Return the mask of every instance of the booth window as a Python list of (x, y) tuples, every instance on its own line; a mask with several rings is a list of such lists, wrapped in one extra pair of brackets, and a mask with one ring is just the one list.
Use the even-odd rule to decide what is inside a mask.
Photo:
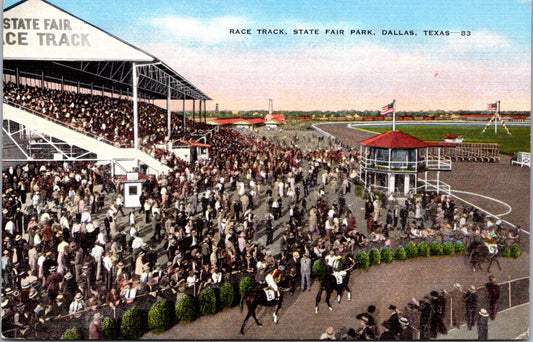
[(132, 195), (137, 195), (137, 186), (133, 185), (134, 186), (129, 186), (128, 188), (129, 190), (128, 189), (129, 193), (127, 194)]

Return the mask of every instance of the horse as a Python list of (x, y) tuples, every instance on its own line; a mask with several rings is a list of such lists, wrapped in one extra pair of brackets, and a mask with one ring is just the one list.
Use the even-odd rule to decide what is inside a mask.
[(489, 263), (487, 270), (490, 274), (490, 268), (495, 261), (500, 271), (501, 267), (498, 260), (499, 255), (499, 251), (503, 249), (503, 245), (497, 244), (497, 253), (490, 253), (489, 248), (485, 243), (478, 241), (474, 241), (467, 247), (467, 251), (466, 255), (469, 259), (473, 272), (477, 271), (476, 270), (476, 265), (482, 271), (481, 263)]
[(333, 273), (329, 273), (324, 276), (320, 283), (320, 287), (316, 297), (315, 304), (315, 313), (318, 313), (319, 308), (318, 306), (321, 300), (321, 297), (324, 290), (326, 291), (326, 296), (325, 300), (328, 305), (328, 308), (331, 312), (333, 309), (329, 300), (333, 291), (336, 290), (337, 294), (337, 302), (340, 303), (343, 292), (345, 289), (348, 293), (348, 301), (351, 301), (351, 292), (348, 286), (349, 281), (350, 277), (351, 271), (355, 265), (354, 260), (350, 257), (345, 259), (350, 262), (350, 266), (345, 269), (346, 274), (344, 276), (341, 284), (338, 284), (337, 278)]
[(246, 292), (242, 297), (240, 303), (240, 308), (242, 313), (243, 307), (243, 303), (246, 302), (248, 308), (248, 312), (242, 324), (240, 331), (241, 335), (244, 335), (244, 328), (249, 318), (253, 317), (255, 321), (258, 326), (262, 326), (262, 324), (257, 318), (255, 313), (258, 306), (272, 307), (277, 306), (273, 314), (273, 319), (276, 324), (278, 323), (278, 317), (277, 315), (282, 305), (283, 299), (283, 293), (281, 290), (279, 298), (276, 298), (269, 301), (265, 292), (264, 288), (253, 288)]

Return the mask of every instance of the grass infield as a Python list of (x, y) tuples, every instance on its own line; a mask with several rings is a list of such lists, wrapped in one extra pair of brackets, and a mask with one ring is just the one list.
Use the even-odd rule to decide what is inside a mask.
[[(475, 143), (499, 143), (500, 154), (513, 155), (517, 152), (530, 152), (530, 147), (531, 131), (530, 127), (510, 127), (511, 137), (507, 134), (504, 127), (499, 126), (497, 135), (494, 134), (494, 127), (492, 126), (487, 129), (484, 134), (481, 134), (483, 127), (438, 126), (405, 126), (397, 125), (397, 129), (425, 141), (441, 141), (444, 136), (449, 135), (459, 135), (463, 137), (464, 142)], [(379, 133), (383, 133), (391, 130), (391, 127), (365, 127), (367, 130)]]

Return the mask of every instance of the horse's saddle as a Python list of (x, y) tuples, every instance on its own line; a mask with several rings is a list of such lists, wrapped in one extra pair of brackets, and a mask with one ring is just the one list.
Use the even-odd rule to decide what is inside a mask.
[(346, 275), (346, 271), (341, 271), (339, 272), (333, 272), (333, 275), (335, 278), (338, 286), (339, 285), (343, 283), (344, 276)]
[(487, 246), (489, 254), (494, 255), (498, 253), (498, 248), (497, 244), (493, 244), (485, 243), (486, 247)]
[(267, 287), (263, 289), (266, 295), (267, 301), (271, 301), (275, 299), (276, 299), (276, 295), (275, 291), (268, 287)]

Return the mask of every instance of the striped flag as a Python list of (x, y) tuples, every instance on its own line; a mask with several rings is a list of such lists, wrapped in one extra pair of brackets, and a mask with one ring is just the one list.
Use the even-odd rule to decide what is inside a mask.
[(382, 116), (384, 116), (386, 115), (394, 112), (394, 100), (393, 102), (383, 107), (382, 108), (381, 112)]
[(491, 111), (497, 111), (497, 103), (489, 103), (488, 105), (488, 109), (486, 110)]

